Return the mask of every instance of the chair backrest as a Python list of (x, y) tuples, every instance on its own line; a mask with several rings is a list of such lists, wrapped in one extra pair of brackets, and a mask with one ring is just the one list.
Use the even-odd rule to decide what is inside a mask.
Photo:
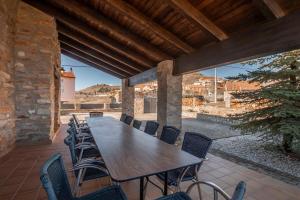
[(68, 199), (73, 200), (74, 198), (72, 195), (70, 187), (67, 176), (65, 170), (62, 158), (60, 154), (56, 154), (46, 161), (41, 170), (40, 175), (40, 179), (45, 190), (48, 196), (48, 200), (64, 200)]
[(124, 122), (125, 123), (129, 125), (130, 125), (133, 119), (133, 117), (128, 115), (126, 115)]
[(160, 135), (160, 140), (161, 140), (169, 144), (175, 144), (176, 141), (180, 133), (180, 130), (172, 126), (164, 126), (162, 132), (161, 137)]
[[(184, 138), (182, 146), (182, 150), (183, 150), (199, 158), (203, 159), (205, 158), (210, 147), (212, 143), (212, 139), (206, 136), (199, 133), (190, 132), (186, 132)], [(202, 163), (197, 166), (197, 167), (195, 171), (195, 167), (191, 167), (186, 174), (189, 175), (195, 176), (196, 171), (198, 171), (200, 168), (202, 164)]]
[(144, 132), (150, 135), (155, 135), (157, 130), (159, 126), (159, 123), (158, 123), (154, 121), (147, 121), (146, 124)]
[(183, 150), (199, 158), (205, 158), (210, 147), (212, 143), (212, 139), (206, 136), (199, 133), (190, 132), (186, 132), (184, 138), (182, 146), (182, 150)]
[(103, 117), (103, 112), (89, 112), (89, 114), (90, 118), (97, 117)]
[(79, 127), (79, 121), (76, 115), (74, 114), (72, 114), (72, 116), (74, 120), (76, 127)]
[(243, 200), (246, 190), (246, 186), (245, 182), (241, 181), (236, 187), (231, 199), (232, 200)]
[(124, 113), (123, 112), (120, 118), (120, 121), (124, 122), (126, 117), (126, 114)]
[(75, 137), (73, 134), (71, 134), (65, 138), (64, 141), (64, 142), (69, 148), (70, 153), (73, 165), (77, 163), (78, 162), (78, 158), (77, 158), (75, 146), (76, 142)]
[(142, 122), (143, 121), (135, 120), (133, 122), (133, 127), (137, 129), (140, 129)]

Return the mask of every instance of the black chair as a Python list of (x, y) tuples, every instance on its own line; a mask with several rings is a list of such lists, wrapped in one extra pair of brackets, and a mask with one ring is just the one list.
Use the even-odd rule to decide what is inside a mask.
[[(218, 198), (220, 194), (223, 198), (221, 199), (230, 200), (243, 200), (246, 190), (246, 186), (245, 182), (242, 181), (238, 183), (232, 196), (231, 197), (222, 189), (218, 186), (213, 183), (209, 182), (199, 181), (194, 183), (189, 186), (186, 193), (182, 192), (177, 192), (177, 193), (162, 197), (161, 197), (155, 200), (192, 200), (189, 196), (190, 193), (195, 186), (205, 185), (213, 189), (213, 198), (214, 200), (218, 200)], [(203, 196), (199, 196), (199, 199), (201, 200)]]
[(161, 140), (169, 144), (175, 144), (180, 133), (180, 130), (172, 126), (164, 126), (162, 132), (161, 137), (160, 135), (160, 140)]
[[(70, 135), (65, 138), (64, 142), (69, 148), (71, 156), (73, 167), (74, 174), (76, 178), (76, 181), (74, 187), (74, 194), (76, 194), (79, 186), (85, 181), (92, 180), (100, 178), (109, 176), (108, 172), (103, 161), (94, 157), (83, 157), (84, 153), (84, 151), (93, 148), (93, 146), (85, 144), (81, 145), (75, 145), (75, 140), (73, 136), (74, 135)], [(95, 145), (94, 148), (96, 149)]]
[(159, 123), (158, 123), (154, 121), (147, 121), (146, 124), (144, 132), (150, 135), (155, 136), (156, 134), (156, 132), (159, 126)]
[(133, 117), (128, 115), (126, 115), (124, 122), (125, 123), (128, 125), (132, 125), (131, 124), (133, 120)]
[(142, 122), (143, 121), (135, 120), (133, 122), (133, 127), (137, 129), (140, 129)]
[(126, 118), (127, 115), (124, 113), (123, 112), (120, 118), (120, 121), (124, 122)]
[(97, 117), (103, 117), (103, 112), (89, 112), (89, 114), (90, 118)]
[[(187, 152), (195, 156), (204, 160), (211, 145), (212, 141), (213, 140), (201, 134), (197, 133), (190, 132), (186, 132), (184, 138), (182, 146), (182, 150)], [(168, 180), (167, 182), (168, 186), (172, 186), (175, 187), (175, 191), (181, 191), (180, 187), (180, 183), (185, 181), (189, 181), (191, 180), (195, 182), (199, 180), (198, 176), (198, 172), (203, 162), (201, 162), (201, 163), (195, 166), (174, 170), (168, 172)], [(151, 183), (162, 191), (163, 191), (162, 188), (149, 179), (146, 183), (150, 182)], [(158, 174), (157, 176), (160, 180), (164, 181), (165, 174)], [(200, 190), (199, 188), (199, 192), (200, 194)]]
[(46, 161), (41, 170), (40, 179), (45, 190), (48, 196), (48, 200), (93, 200), (97, 199), (106, 200), (126, 200), (127, 198), (122, 190), (119, 186), (110, 186), (89, 194), (83, 196), (78, 198), (74, 197), (72, 194), (70, 186), (64, 166), (62, 158), (60, 154), (54, 154), (50, 159)]

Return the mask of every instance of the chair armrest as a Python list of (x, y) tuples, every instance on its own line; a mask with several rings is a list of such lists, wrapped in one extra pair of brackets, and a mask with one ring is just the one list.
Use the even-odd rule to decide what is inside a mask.
[(92, 164), (96, 165), (94, 164), (104, 165), (104, 161), (100, 159), (90, 158), (86, 158), (82, 159), (75, 164), (75, 165), (88, 164)]
[(109, 174), (106, 168), (93, 164), (77, 164), (73, 166), (73, 171), (82, 169), (86, 169), (91, 168), (98, 169), (98, 170), (103, 172), (107, 174)]
[(88, 142), (82, 142), (80, 143), (79, 143), (75, 145), (75, 149), (86, 149), (91, 148), (98, 149), (96, 145)]
[(213, 188), (214, 194), (214, 199), (216, 198), (218, 194), (217, 193), (221, 194), (224, 198), (226, 200), (230, 200), (231, 198), (224, 190), (215, 184), (211, 182), (205, 181), (199, 181), (192, 183), (188, 188), (186, 191), (187, 194), (189, 194), (194, 187), (197, 186), (202, 185), (200, 184), (205, 185), (206, 185), (212, 188)]

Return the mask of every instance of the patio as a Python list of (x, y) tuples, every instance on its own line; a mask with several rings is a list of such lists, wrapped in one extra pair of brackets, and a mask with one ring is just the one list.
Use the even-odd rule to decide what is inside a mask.
[[(62, 152), (67, 169), (72, 167), (68, 147), (62, 142), (66, 135), (66, 125), (62, 125), (56, 137), (51, 145), (42, 145), (26, 147), (20, 147), (16, 148), (11, 152), (0, 160), (0, 199), (15, 200), (37, 200), (48, 199), (39, 179), (39, 170), (42, 165), (54, 152)], [(207, 180), (215, 183), (224, 189), (224, 190), (231, 195), (236, 185), (240, 180), (244, 180), (247, 184), (246, 199), (251, 200), (269, 199), (280, 200), (289, 200), (298, 199), (300, 192), (299, 188), (288, 184), (258, 172), (246, 168), (234, 163), (212, 155), (208, 155), (209, 160), (203, 165), (199, 173), (201, 180)], [(89, 193), (103, 187), (109, 183), (102, 180), (84, 182), (80, 190), (80, 195)], [(131, 182), (122, 183), (122, 187), (129, 199), (133, 200), (138, 199), (138, 181), (129, 181)], [(158, 189), (150, 186), (147, 191), (146, 199), (153, 199), (161, 195)], [(204, 198), (212, 195), (210, 190), (204, 188)], [(74, 175), (70, 174), (69, 178), (72, 184)], [(184, 183), (184, 190), (190, 183), (192, 182)]]

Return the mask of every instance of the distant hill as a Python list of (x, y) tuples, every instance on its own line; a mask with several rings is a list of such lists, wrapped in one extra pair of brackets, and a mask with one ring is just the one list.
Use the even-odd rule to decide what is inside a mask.
[(105, 84), (96, 84), (98, 85), (94, 85), (81, 90), (76, 92), (76, 93), (85, 94), (89, 94), (104, 93), (108, 93), (116, 90), (120, 90), (120, 86), (113, 86)]

